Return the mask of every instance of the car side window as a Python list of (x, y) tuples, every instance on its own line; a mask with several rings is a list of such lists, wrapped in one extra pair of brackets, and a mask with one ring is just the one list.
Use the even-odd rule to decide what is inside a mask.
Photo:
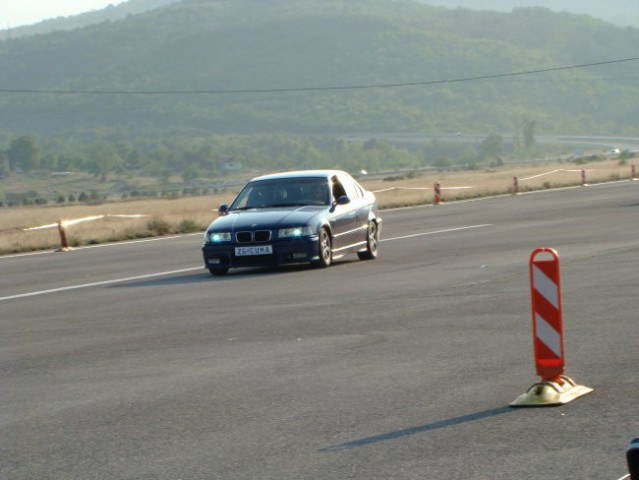
[(358, 183), (356, 182), (354, 182), (354, 187), (357, 193), (359, 198), (364, 198), (365, 196), (363, 187)]
[(342, 184), (347, 196), (353, 201), (361, 198), (362, 196), (360, 192), (356, 187), (356, 185), (351, 179), (347, 178), (342, 178)]

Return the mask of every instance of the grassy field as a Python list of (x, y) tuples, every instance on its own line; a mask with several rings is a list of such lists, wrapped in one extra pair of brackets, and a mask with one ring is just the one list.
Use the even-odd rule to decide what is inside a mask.
[[(217, 205), (232, 201), (240, 187), (205, 196), (165, 199), (150, 199), (73, 205), (0, 208), (0, 254), (4, 254), (61, 248), (61, 239), (57, 224), (61, 221), (70, 247), (163, 235), (203, 231), (216, 216)], [(631, 179), (632, 166), (636, 159), (630, 159), (628, 163), (613, 159), (581, 165), (564, 162), (543, 162), (514, 166), (506, 166), (488, 170), (398, 174), (386, 176), (367, 176), (359, 179), (364, 187), (376, 193), (380, 207), (386, 209), (434, 202), (433, 186), (436, 181), (441, 184), (441, 197), (444, 202), (513, 193), (514, 177), (518, 178), (519, 192), (582, 185), (584, 173), (587, 184)]]

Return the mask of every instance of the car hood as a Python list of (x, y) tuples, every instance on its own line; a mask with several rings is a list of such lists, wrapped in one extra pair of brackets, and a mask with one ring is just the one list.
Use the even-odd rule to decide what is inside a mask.
[(267, 208), (238, 211), (231, 211), (226, 215), (218, 218), (209, 226), (209, 230), (223, 231), (227, 230), (233, 232), (242, 230), (269, 229), (294, 226), (301, 226), (312, 222), (317, 217), (319, 218), (323, 213), (327, 211), (327, 207), (309, 206), (303, 206), (301, 207), (275, 208)]

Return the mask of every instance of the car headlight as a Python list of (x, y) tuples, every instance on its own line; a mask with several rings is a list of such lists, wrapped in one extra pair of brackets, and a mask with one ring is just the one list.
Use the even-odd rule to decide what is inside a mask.
[(207, 232), (207, 241), (214, 243), (229, 242), (230, 242), (232, 237), (230, 232)]
[(292, 227), (280, 229), (278, 231), (278, 238), (294, 238), (313, 235), (313, 229), (309, 226), (301, 226), (297, 227)]

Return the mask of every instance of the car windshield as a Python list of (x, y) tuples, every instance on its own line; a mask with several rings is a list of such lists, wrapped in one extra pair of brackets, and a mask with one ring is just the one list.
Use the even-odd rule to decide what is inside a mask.
[(241, 210), (263, 208), (284, 207), (314, 205), (330, 205), (330, 193), (327, 180), (320, 178), (289, 178), (287, 179), (261, 180), (251, 182), (245, 186), (231, 206), (230, 210)]

